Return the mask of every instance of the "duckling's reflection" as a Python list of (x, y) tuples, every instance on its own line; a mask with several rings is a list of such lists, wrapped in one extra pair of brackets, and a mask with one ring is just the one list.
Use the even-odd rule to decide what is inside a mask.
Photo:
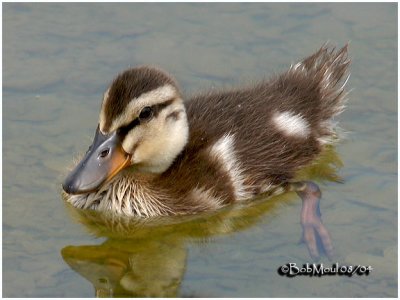
[[(66, 204), (74, 219), (83, 224), (90, 232), (99, 237), (107, 237), (106, 241), (101, 244), (92, 246), (68, 246), (62, 249), (62, 256), (70, 267), (92, 283), (97, 297), (125, 297), (130, 296), (153, 297), (175, 297), (179, 295), (179, 288), (185, 271), (187, 252), (185, 243), (189, 241), (206, 241), (214, 236), (232, 233), (249, 228), (262, 219), (271, 217), (275, 208), (283, 201), (295, 201), (296, 197), (291, 192), (266, 200), (261, 198), (239, 205), (232, 205), (216, 212), (191, 216), (150, 218), (152, 219), (130, 218), (106, 214), (88, 210), (81, 210)], [(332, 147), (321, 158), (318, 163), (301, 172), (298, 178), (316, 178), (325, 180), (336, 181), (340, 180), (336, 174), (337, 167), (341, 166), (341, 162)]]

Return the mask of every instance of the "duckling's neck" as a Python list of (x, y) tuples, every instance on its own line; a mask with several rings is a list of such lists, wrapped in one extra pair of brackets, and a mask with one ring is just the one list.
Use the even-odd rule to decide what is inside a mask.
[(91, 209), (101, 211), (109, 211), (116, 214), (122, 214), (128, 216), (133, 216), (148, 217), (166, 215), (173, 215), (175, 213), (168, 203), (169, 203), (167, 195), (158, 187), (151, 184), (153, 177), (157, 177), (157, 174), (139, 174), (133, 173), (126, 169), (116, 176), (109, 182), (104, 185), (97, 191), (91, 193), (74, 195), (66, 194), (64, 195), (69, 203), (78, 208), (83, 209)]

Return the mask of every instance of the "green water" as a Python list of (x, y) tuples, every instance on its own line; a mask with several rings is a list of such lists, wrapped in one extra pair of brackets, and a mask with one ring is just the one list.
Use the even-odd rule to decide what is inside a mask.
[[(397, 296), (397, 45), (397, 3), (322, 4), (268, 3), (246, 4), (138, 4), (40, 4), (4, 3), (3, 9), (3, 297), (87, 297), (113, 295), (225, 297), (391, 297)], [(96, 127), (102, 93), (115, 75), (126, 67), (142, 64), (158, 65), (174, 75), (185, 92), (190, 93), (206, 88), (239, 84), (281, 71), (318, 48), (328, 40), (340, 46), (350, 40), (351, 76), (347, 86), (352, 89), (347, 109), (339, 118), (341, 126), (348, 132), (347, 139), (335, 149), (345, 165), (339, 172), (345, 184), (327, 182), (320, 184), (323, 194), (321, 206), (324, 223), (330, 229), (336, 253), (332, 261), (324, 257), (321, 261), (326, 264), (371, 265), (373, 269), (369, 276), (282, 277), (277, 274), (278, 267), (289, 262), (300, 264), (312, 261), (304, 245), (297, 243), (302, 231), (299, 223), (301, 202), (294, 194), (190, 218), (152, 220), (144, 223), (139, 220), (110, 220), (90, 212), (81, 213), (64, 204), (60, 195), (62, 181), (74, 157), (87, 149)]]

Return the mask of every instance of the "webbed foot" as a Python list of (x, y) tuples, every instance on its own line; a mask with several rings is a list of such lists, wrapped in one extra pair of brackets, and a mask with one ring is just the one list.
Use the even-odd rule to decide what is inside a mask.
[(306, 244), (310, 254), (313, 259), (318, 259), (320, 255), (317, 244), (317, 238), (319, 238), (322, 244), (322, 246), (328, 258), (333, 257), (333, 246), (330, 234), (322, 222), (319, 204), (321, 196), (321, 192), (317, 184), (309, 181), (300, 182), (292, 183), (291, 189), (298, 194), (302, 200), (301, 223), (303, 230), (302, 239)]

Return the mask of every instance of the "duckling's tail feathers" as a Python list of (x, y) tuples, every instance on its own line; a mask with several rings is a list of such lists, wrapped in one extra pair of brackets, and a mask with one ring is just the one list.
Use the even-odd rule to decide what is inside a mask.
[(350, 60), (348, 57), (348, 43), (344, 47), (337, 51), (335, 47), (325, 44), (314, 54), (306, 58), (300, 63), (305, 69), (309, 76), (313, 77), (315, 81), (319, 85), (320, 98), (323, 99), (323, 104), (325, 108), (325, 112), (327, 119), (339, 114), (344, 110), (347, 99), (347, 94), (345, 90), (345, 86), (350, 76), (348, 69), (350, 64)]
[(331, 144), (343, 136), (342, 130), (337, 125), (333, 119), (344, 110), (346, 105), (348, 92), (345, 90), (345, 86), (350, 76), (348, 71), (350, 63), (348, 55), (348, 44), (338, 50), (329, 44), (325, 44), (317, 52), (291, 67), (290, 70), (296, 76), (307, 78), (308, 82), (308, 88), (310, 92), (317, 90), (318, 97), (319, 101), (314, 102), (317, 107), (317, 111), (313, 111), (318, 115), (318, 121), (317, 132), (318, 139), (321, 144)]
[(315, 75), (321, 75), (325, 77), (330, 83), (337, 84), (344, 77), (347, 72), (350, 61), (348, 57), (348, 43), (344, 47), (337, 51), (335, 47), (328, 44), (324, 44), (318, 51), (312, 55), (304, 59), (301, 63), (309, 72), (315, 72)]

